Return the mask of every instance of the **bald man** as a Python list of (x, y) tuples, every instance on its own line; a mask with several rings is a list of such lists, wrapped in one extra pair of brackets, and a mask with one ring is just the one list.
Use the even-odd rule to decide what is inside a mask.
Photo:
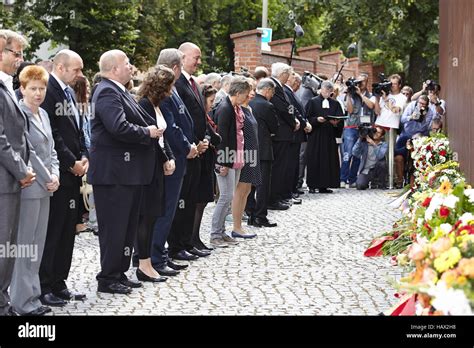
[(123, 294), (130, 294), (133, 288), (141, 287), (141, 283), (129, 280), (125, 274), (129, 268), (135, 236), (138, 228), (140, 204), (143, 186), (151, 183), (158, 154), (161, 150), (156, 141), (164, 132), (156, 127), (156, 119), (150, 116), (133, 98), (125, 87), (132, 78), (132, 69), (128, 58), (125, 53), (119, 50), (104, 52), (99, 63), (102, 80), (93, 92), (92, 102), (95, 112), (91, 122), (91, 165), (88, 177), (89, 183), (93, 185), (99, 229), (99, 237), (101, 260), (101, 271), (97, 276), (99, 292)]
[(52, 195), (50, 203), (50, 211), (46, 241), (40, 269), (41, 295), (40, 299), (44, 305), (55, 306), (63, 306), (70, 300), (85, 300), (85, 295), (71, 292), (68, 288), (66, 283), (71, 265), (75, 236), (75, 226), (78, 220), (78, 211), (80, 196), (81, 177), (88, 171), (88, 162), (82, 126), (82, 119), (79, 113), (71, 86), (73, 85), (78, 77), (82, 76), (83, 62), (80, 56), (76, 52), (66, 49), (58, 52), (53, 61), (53, 69), (50, 75), (45, 99), (41, 107), (47, 111), (50, 120), (55, 146), (60, 164), (60, 188)]

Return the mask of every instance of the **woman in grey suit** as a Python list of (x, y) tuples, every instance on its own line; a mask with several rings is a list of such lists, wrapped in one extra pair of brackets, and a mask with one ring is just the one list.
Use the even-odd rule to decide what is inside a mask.
[(18, 237), (18, 245), (31, 251), (29, 257), (18, 257), (15, 262), (11, 287), (11, 302), (14, 309), (21, 315), (44, 315), (52, 310), (48, 307), (42, 305), (39, 299), (41, 292), (40, 283), (38, 275), (46, 237), (49, 216), (50, 196), (59, 188), (59, 163), (54, 146), (54, 142), (48, 116), (45, 110), (38, 107), (44, 102), (48, 80), (48, 72), (40, 66), (28, 66), (20, 74), (21, 91), (24, 97), (20, 102), (20, 107), (29, 120), (29, 130), (28, 139), (35, 151), (36, 156), (30, 157), (31, 164), (37, 174), (37, 180), (29, 187), (22, 190), (21, 196), (20, 217)]

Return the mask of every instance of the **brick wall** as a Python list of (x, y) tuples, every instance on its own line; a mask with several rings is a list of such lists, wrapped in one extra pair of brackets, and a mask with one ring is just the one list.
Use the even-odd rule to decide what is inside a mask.
[[(234, 43), (234, 61), (235, 71), (240, 71), (240, 67), (247, 67), (250, 71), (254, 71), (255, 67), (262, 65), (270, 69), (272, 64), (276, 62), (283, 62), (288, 64), (290, 56), (292, 43), (292, 38), (277, 40), (268, 43), (272, 51), (261, 51), (261, 32), (256, 29), (233, 34), (230, 36)], [(340, 68), (344, 58), (341, 50), (326, 52), (323, 51), (321, 45), (314, 44), (310, 46), (298, 48), (292, 59), (292, 66), (297, 72), (301, 74), (305, 71), (309, 71), (316, 74), (323, 74), (331, 78)], [(378, 73), (383, 71), (383, 66), (375, 66), (370, 62), (359, 62), (359, 58), (349, 58), (342, 71), (345, 79), (351, 76), (356, 76), (362, 72), (366, 72), (369, 76), (369, 89), (374, 81), (378, 81)]]

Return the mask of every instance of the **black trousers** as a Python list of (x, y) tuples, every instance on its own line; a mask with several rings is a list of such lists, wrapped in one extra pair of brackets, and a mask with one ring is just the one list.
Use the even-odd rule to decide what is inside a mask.
[(288, 153), (288, 164), (286, 174), (286, 190), (284, 198), (289, 200), (292, 196), (292, 193), (296, 191), (297, 186), (299, 177), (299, 160), (301, 143), (290, 143)]
[(262, 180), (262, 184), (256, 187), (256, 198), (255, 211), (254, 216), (262, 219), (266, 219), (268, 212), (267, 207), (269, 203), (270, 197), (270, 190), (272, 179), (272, 161), (260, 161), (261, 174)]
[(184, 177), (179, 200), (174, 218), (172, 224), (170, 233), (168, 237), (169, 253), (172, 254), (187, 249), (192, 248), (191, 244), (196, 211), (197, 193), (200, 179), (201, 167), (201, 162), (199, 159), (187, 160), (187, 171)]
[(78, 219), (79, 200), (81, 199), (79, 186), (60, 186), (59, 188), (50, 199), (50, 207), (48, 227), (44, 250), (39, 273), (42, 294), (46, 294), (52, 292), (58, 292), (67, 288), (66, 282), (71, 266), (76, 229), (75, 229)]
[(286, 183), (286, 173), (288, 169), (288, 157), (290, 145), (290, 142), (282, 141), (273, 141), (273, 148), (274, 160), (272, 166), (272, 174), (270, 199), (270, 203), (275, 203), (285, 198), (285, 194), (287, 190), (288, 185)]
[(143, 186), (137, 185), (93, 185), (99, 230), (99, 238), (101, 261), (101, 270), (96, 278), (99, 282), (108, 283), (112, 283), (120, 281), (123, 277), (124, 273), (129, 269), (133, 248), (134, 242), (138, 228), (140, 203)]

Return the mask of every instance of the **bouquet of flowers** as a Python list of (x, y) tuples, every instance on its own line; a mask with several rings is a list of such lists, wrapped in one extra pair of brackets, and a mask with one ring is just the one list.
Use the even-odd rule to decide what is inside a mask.
[(413, 140), (413, 150), (411, 155), (415, 169), (415, 176), (421, 175), (430, 167), (447, 162), (452, 159), (452, 151), (450, 150), (448, 138), (442, 134), (436, 134), (431, 137), (421, 137)]

